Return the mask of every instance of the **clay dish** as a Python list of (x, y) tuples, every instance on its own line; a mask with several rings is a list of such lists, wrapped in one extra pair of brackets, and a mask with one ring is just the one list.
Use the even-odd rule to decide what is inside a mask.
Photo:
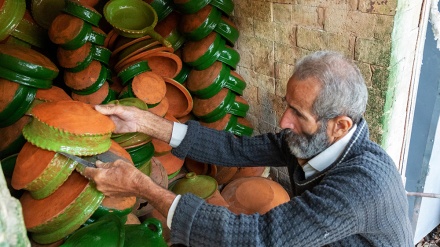
[(116, 48), (114, 47), (117, 39), (119, 35), (113, 29), (109, 31), (104, 42), (104, 46), (112, 50)]
[(98, 46), (104, 46), (107, 35), (103, 30), (98, 27), (92, 25), (91, 32), (89, 35), (87, 40), (92, 43)]
[(32, 0), (30, 6), (31, 13), (36, 22), (37, 23), (46, 30), (50, 29), (50, 27), (54, 19), (60, 14), (62, 10), (65, 6), (65, 2), (64, 1), (54, 0), (48, 0), (44, 1), (36, 0)]
[(159, 23), (171, 13), (172, 13), (173, 9), (172, 1), (156, 0), (146, 0), (144, 1), (151, 5), (157, 14), (158, 16), (158, 21)]
[[(47, 57), (34, 49), (28, 48), (21, 46), (16, 45), (0, 44), (0, 63), (2, 67), (26, 76), (39, 79), (48, 80), (52, 80), (58, 76), (59, 70), (55, 64)], [(41, 88), (50, 88), (51, 85), (41, 86), (35, 85), (36, 87)]]
[(123, 37), (123, 36), (116, 40), (114, 45), (115, 47), (112, 53), (112, 56), (114, 56), (125, 49), (139, 42), (146, 40), (150, 40), (151, 38), (149, 35), (138, 38), (131, 38)]
[(61, 46), (65, 49), (72, 50), (77, 49), (82, 46), (88, 41), (88, 37), (92, 30), (91, 25), (85, 22), (81, 19), (71, 15), (67, 14), (61, 13), (54, 19), (49, 29), (48, 35), (51, 41), (57, 45)]
[(17, 26), (11, 31), (10, 35), (26, 43), (39, 48), (45, 48), (47, 40), (46, 39), (46, 30), (41, 27), (35, 22), (30, 13), (29, 10), (26, 10), (24, 15)]
[(251, 123), (247, 120), (245, 118), (239, 117), (236, 116), (229, 113), (228, 112), (225, 116), (218, 120), (210, 123), (202, 122), (204, 121), (199, 121), (201, 125), (205, 126), (206, 127), (218, 130), (224, 130), (233, 133), (234, 135), (241, 136), (251, 136), (253, 132), (253, 128)]
[(65, 71), (64, 76), (64, 81), (67, 86), (72, 89), (77, 91), (81, 91), (86, 89), (90, 87), (96, 83), (100, 83), (107, 79), (107, 71), (105, 67), (99, 62), (94, 59), (85, 69), (78, 72), (73, 72)]
[(163, 78), (153, 72), (144, 72), (134, 77), (131, 84), (131, 88), (134, 95), (138, 98), (142, 100), (149, 105), (155, 105), (159, 104), (166, 94), (167, 88), (166, 84)]
[(218, 188), (218, 185), (216, 180), (210, 176), (204, 175), (198, 175), (194, 172), (190, 172), (185, 175), (185, 177), (177, 180), (169, 189), (176, 194), (180, 194), (191, 193), (203, 199), (207, 199), (207, 198), (211, 197)]
[(219, 33), (222, 37), (226, 39), (231, 46), (235, 46), (234, 45), (237, 40), (239, 36), (239, 31), (236, 26), (231, 20), (224, 16), (221, 16), (220, 20), (219, 21), (214, 30), (215, 32)]
[(166, 18), (161, 21), (159, 21), (157, 27), (156, 25), (155, 29), (160, 35), (166, 39), (171, 43), (174, 50), (178, 50), (184, 43), (185, 42), (185, 38), (178, 30), (178, 23), (179, 23), (181, 19), (181, 15), (177, 12), (176, 11), (172, 11)]
[(208, 4), (209, 4), (210, 0), (173, 0), (174, 5), (173, 5), (175, 9), (184, 14), (191, 14), (201, 10), (204, 7)]
[(134, 165), (138, 168), (142, 165), (149, 161), (153, 156), (154, 154), (154, 148), (153, 143), (149, 142), (147, 143), (139, 146), (127, 148), (126, 149), (132, 158)]
[(168, 176), (169, 177), (177, 172), (179, 172), (182, 167), (184, 163), (184, 160), (180, 159), (175, 156), (170, 152), (170, 153), (160, 156), (156, 157), (155, 155), (155, 158), (161, 162), (165, 169)]
[(154, 156), (156, 157), (164, 155), (170, 152), (171, 152), (172, 147), (167, 143), (161, 140), (154, 138), (152, 139), (152, 143), (154, 147)]
[(64, 183), (52, 194), (44, 199), (36, 200), (26, 191), (20, 199), (22, 207), (24, 220), (26, 228), (31, 234), (32, 239), (36, 242), (42, 244), (46, 244), (55, 242), (65, 237), (73, 232), (81, 226), (93, 213), (97, 209), (104, 197), (102, 193), (96, 190), (96, 188), (92, 187), (88, 180), (77, 172), (75, 170)]
[(271, 209), (283, 203), (289, 202), (290, 198), (288, 194), (282, 186), (274, 181), (261, 177), (245, 177), (234, 180), (224, 187), (221, 194), (229, 205), (229, 210), (237, 214), (243, 213), (244, 214), (252, 214), (256, 213), (263, 214), (267, 212)]
[(167, 112), (176, 118), (180, 118), (190, 113), (193, 108), (193, 101), (192, 97), (186, 88), (181, 84), (174, 80), (170, 78), (164, 78), (166, 85), (166, 96), (169, 102), (170, 107)]
[(109, 85), (107, 81), (104, 82), (104, 83), (97, 91), (90, 94), (82, 95), (77, 94), (73, 92), (72, 93), (72, 98), (75, 100), (83, 102), (88, 104), (95, 105), (102, 104), (115, 99), (115, 97), (111, 97), (112, 95)]
[(249, 106), (243, 98), (236, 95), (231, 91), (229, 89), (223, 88), (219, 93), (208, 99), (204, 99), (194, 98), (193, 114), (198, 117), (202, 121), (207, 123), (211, 123), (221, 119), (223, 117), (228, 113), (244, 118), (249, 108)]
[(28, 142), (27, 142), (18, 154), (17, 160), (11, 182), (14, 189), (18, 190), (23, 189), (30, 191), (31, 196), (36, 199), (42, 199), (52, 194), (64, 183), (75, 168), (75, 162), (54, 152), (42, 149), (35, 146)]
[(144, 60), (144, 57), (152, 53), (153, 53), (161, 51), (166, 51), (173, 52), (172, 48), (163, 46), (154, 42), (147, 47), (142, 47), (138, 50), (134, 51), (133, 53), (126, 56), (122, 59), (117, 62), (115, 66), (116, 71), (120, 71), (121, 69), (125, 67), (129, 64), (131, 64), (135, 62)]
[(218, 61), (216, 62), (206, 69), (202, 70), (191, 70), (188, 76), (186, 84), (187, 88), (191, 94), (199, 98), (207, 99), (213, 96), (219, 92), (223, 88), (227, 88), (231, 90), (240, 95), (242, 95), (245, 88), (246, 84), (241, 76), (236, 72), (231, 70), (230, 67), (223, 63)]
[[(68, 69), (73, 72), (77, 72), (81, 70), (88, 66), (91, 62), (93, 58), (94, 48), (92, 43), (88, 42), (78, 48), (73, 50), (69, 50), (58, 47), (57, 54), (58, 61), (61, 67)], [(79, 69), (80, 66), (82, 69)]]
[(7, 80), (0, 78), (0, 105), (0, 113), (2, 113), (14, 100), (16, 96), (16, 92), (20, 89), (20, 84)]
[(19, 23), (23, 17), (26, 10), (26, 3), (22, 1), (6, 0), (2, 0), (0, 3), (0, 41), (6, 38)]
[(135, 196), (129, 197), (111, 197), (105, 196), (103, 200), (91, 217), (92, 220), (97, 220), (102, 217), (109, 214), (113, 214), (121, 218), (126, 218), (127, 215), (131, 212), (133, 208), (136, 203), (136, 198)]
[(186, 115), (179, 118), (176, 119), (181, 123), (185, 123), (190, 120), (195, 120), (195, 117), (191, 112), (187, 114)]
[[(191, 65), (195, 63), (198, 65), (197, 60), (206, 57), (210, 57), (216, 54), (221, 41), (221, 37), (214, 32), (211, 32), (210, 34), (201, 40), (197, 41), (190, 41), (186, 42), (182, 49), (182, 61)], [(219, 56), (220, 54), (215, 55)], [(208, 67), (210, 66), (206, 66), (206, 68)]]
[(210, 4), (216, 7), (220, 10), (225, 14), (228, 16), (230, 16), (232, 13), (234, 9), (234, 4), (233, 0), (211, 0), (209, 4)]
[(68, 100), (72, 100), (72, 99), (62, 88), (55, 86), (53, 86), (49, 89), (38, 89), (36, 93), (35, 100), (37, 100), (45, 102), (50, 102)]
[(239, 167), (237, 172), (235, 174), (231, 180), (240, 179), (238, 178), (247, 177), (263, 177), (267, 178), (269, 174), (270, 167)]
[(163, 77), (166, 77), (173, 78), (179, 74), (182, 68), (182, 62), (180, 58), (176, 55), (174, 53), (166, 52), (155, 52), (157, 53), (152, 53), (144, 57), (145, 60), (148, 61), (148, 65), (149, 65), (152, 71), (158, 74)]
[(211, 165), (211, 169), (213, 169), (215, 173), (214, 177), (220, 186), (221, 185), (226, 184), (230, 182), (235, 174), (238, 170), (238, 168), (236, 167), (227, 167), (221, 166)]
[(165, 96), (161, 101), (159, 104), (149, 108), (148, 111), (149, 111), (159, 116), (164, 117), (167, 112), (169, 108), (169, 102), (167, 97)]
[(151, 69), (149, 66), (147, 61), (139, 61), (134, 63), (127, 66), (120, 71), (117, 76), (121, 79), (121, 83), (125, 86), (133, 77), (137, 75), (147, 71), (151, 71)]
[(60, 101), (56, 102), (45, 102), (34, 107), (31, 112), (34, 117), (33, 121), (23, 129), (23, 134), (26, 139), (33, 144), (41, 148), (57, 152), (60, 151), (67, 152), (76, 155), (92, 155), (105, 152), (110, 148), (110, 139), (111, 133), (115, 128), (114, 123), (107, 117), (94, 110), (92, 105), (77, 101)]
[(17, 121), (29, 110), (34, 99), (36, 94), (37, 89), (19, 84), (11, 81), (0, 78), (0, 96), (3, 96), (0, 100), (0, 128), (5, 127), (11, 125)]
[(93, 7), (98, 4), (100, 0), (77, 0), (83, 5)]
[(77, 17), (91, 24), (91, 25), (98, 26), (99, 22), (102, 17), (102, 15), (90, 5), (84, 4), (76, 0), (65, 0), (65, 7), (63, 10), (64, 12), (76, 17)]
[(195, 41), (203, 39), (211, 33), (217, 25), (221, 18), (221, 12), (216, 8), (210, 5), (207, 5), (200, 10), (192, 14), (187, 14), (183, 16), (179, 25), (178, 30), (189, 40)]

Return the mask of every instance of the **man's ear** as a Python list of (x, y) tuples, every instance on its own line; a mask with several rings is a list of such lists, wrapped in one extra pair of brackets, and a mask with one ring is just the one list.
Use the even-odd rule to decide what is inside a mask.
[(332, 122), (330, 131), (330, 135), (335, 138), (338, 139), (342, 137), (349, 132), (349, 131), (353, 125), (353, 123), (352, 119), (347, 116), (337, 116), (331, 120)]

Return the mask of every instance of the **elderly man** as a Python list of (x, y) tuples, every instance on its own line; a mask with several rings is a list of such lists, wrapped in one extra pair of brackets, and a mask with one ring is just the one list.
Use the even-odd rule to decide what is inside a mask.
[(192, 246), (403, 246), (412, 246), (412, 232), (407, 213), (407, 199), (400, 176), (393, 162), (383, 149), (369, 140), (368, 126), (363, 117), (367, 102), (367, 89), (359, 70), (352, 62), (336, 52), (320, 51), (305, 57), (298, 62), (293, 75), (289, 80), (285, 97), (286, 109), (280, 121), (281, 132), (249, 137), (236, 138), (232, 134), (203, 127), (193, 120), (185, 125), (168, 121), (149, 112), (130, 107), (107, 105), (96, 106), (96, 110), (108, 116), (115, 122), (118, 132), (143, 132), (170, 143), (173, 147), (173, 154), (181, 158), (189, 157), (195, 160), (226, 166), (265, 166), (269, 164), (288, 167), (294, 197), (288, 202), (274, 208), (265, 214), (237, 215), (222, 207), (210, 205), (192, 194), (177, 195), (157, 185), (148, 177), (137, 171), (135, 167), (120, 160), (109, 164), (97, 164), (99, 168), (86, 168), (85, 175), (95, 181), (98, 189), (108, 196), (135, 196), (144, 198), (164, 215), (171, 230), (171, 242)]

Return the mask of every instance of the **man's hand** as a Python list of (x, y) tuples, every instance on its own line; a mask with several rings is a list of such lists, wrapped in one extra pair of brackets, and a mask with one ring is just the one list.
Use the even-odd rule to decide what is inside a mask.
[(115, 133), (141, 132), (168, 143), (170, 141), (174, 123), (162, 117), (156, 115), (150, 112), (139, 109), (133, 106), (126, 106), (110, 104), (107, 105), (96, 105), (94, 109), (102, 114), (106, 115), (115, 123), (116, 127)]
[(148, 184), (151, 179), (138, 170), (133, 164), (120, 160), (116, 160), (115, 162), (105, 163), (98, 161), (96, 163), (97, 168), (93, 168), (87, 167), (84, 172), (83, 175), (96, 183), (96, 188), (105, 195), (111, 197), (140, 196), (140, 187)]
[(139, 127), (138, 120), (143, 118), (143, 111), (135, 107), (131, 106), (125, 106), (110, 104), (106, 105), (96, 105), (94, 109), (103, 114), (108, 116), (114, 122), (116, 126), (115, 133), (139, 132)]

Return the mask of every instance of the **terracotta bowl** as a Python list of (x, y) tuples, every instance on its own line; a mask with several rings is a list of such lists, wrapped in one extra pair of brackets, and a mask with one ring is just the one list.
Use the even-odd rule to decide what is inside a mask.
[(83, 102), (89, 104), (93, 105), (104, 104), (108, 102), (116, 99), (116, 93), (112, 90), (110, 89), (108, 81), (104, 81), (103, 85), (98, 88), (98, 90), (89, 94), (81, 95), (83, 94), (78, 94), (74, 92), (72, 92), (72, 98), (75, 100)]
[(92, 26), (88, 23), (81, 19), (66, 13), (60, 13), (52, 22), (48, 34), (51, 41), (55, 44), (60, 46), (65, 49), (70, 50), (77, 49), (82, 46), (88, 41), (88, 37), (92, 30)]
[(87, 4), (85, 4), (76, 0), (66, 0), (65, 2), (65, 6), (63, 10), (64, 12), (76, 17), (77, 17), (87, 22), (92, 25), (97, 26), (99, 25), (99, 22), (102, 17), (102, 15), (96, 10), (91, 6)]
[[(191, 70), (191, 67), (184, 63), (182, 63), (182, 68), (178, 75), (176, 75), (173, 79), (175, 80), (181, 84), (185, 84), (188, 76)], [(177, 55), (176, 52), (175, 54)]]
[(171, 153), (171, 152), (161, 156), (155, 156), (156, 159), (161, 162), (165, 169), (169, 179), (173, 177), (169, 177), (177, 172), (179, 172), (182, 167), (184, 163), (184, 160), (180, 159), (175, 156)]
[(32, 239), (37, 243), (44, 244), (55, 242), (65, 237), (73, 232), (81, 226), (93, 213), (97, 209), (104, 197), (103, 194), (98, 191), (94, 187), (90, 185), (88, 180), (74, 170), (65, 183), (52, 194), (44, 199), (38, 200), (34, 199), (29, 193), (25, 192), (20, 199), (23, 211), (23, 216), (26, 228), (31, 234)]
[(174, 53), (166, 52), (162, 52), (158, 51), (160, 52), (152, 53), (144, 57), (143, 59), (147, 61), (152, 71), (162, 76), (163, 77), (173, 78), (179, 74), (182, 68), (182, 62), (180, 58), (176, 55)]
[(108, 70), (98, 61), (92, 60), (90, 64), (84, 69), (78, 72), (72, 72), (66, 71), (64, 74), (64, 81), (66, 85), (70, 88), (76, 92), (74, 93), (85, 95), (93, 93), (101, 87), (107, 79), (108, 74)]
[(281, 185), (269, 179), (260, 177), (245, 177), (234, 180), (224, 187), (221, 193), (223, 197), (229, 204), (229, 210), (237, 214), (243, 213), (244, 214), (252, 214), (256, 213), (263, 214), (275, 207), (290, 200), (289, 195)]
[(191, 70), (188, 76), (186, 84), (187, 89), (189, 90), (191, 94), (199, 98), (205, 99), (213, 97), (215, 94), (219, 93), (222, 88), (227, 88), (231, 90), (240, 95), (242, 95), (245, 88), (246, 84), (241, 76), (236, 72), (231, 70), (230, 67), (223, 63), (218, 61), (216, 61), (210, 66), (206, 69), (202, 70)]
[(26, 139), (33, 144), (41, 148), (53, 151), (61, 151), (70, 153), (76, 155), (92, 155), (105, 152), (110, 148), (111, 144), (110, 136), (115, 127), (113, 122), (107, 117), (95, 111), (91, 105), (77, 101), (59, 101), (57, 102), (45, 102), (34, 107), (31, 112), (34, 117), (31, 123), (25, 126), (23, 130), (23, 134)]
[(140, 99), (146, 103), (149, 107), (153, 107), (161, 102), (161, 100), (165, 97), (167, 88), (164, 79), (160, 76), (153, 72), (144, 72), (134, 77), (131, 82), (121, 93), (119, 97), (122, 98), (131, 97), (135, 97)]
[(72, 99), (62, 88), (55, 86), (53, 86), (49, 89), (38, 89), (36, 93), (35, 100), (37, 100), (45, 102), (50, 102), (66, 100), (72, 100)]
[(188, 40), (197, 41), (202, 39), (209, 35), (216, 27), (221, 19), (221, 12), (216, 8), (211, 5), (207, 5), (195, 13), (189, 14), (185, 14), (182, 18), (178, 29)]
[(169, 107), (169, 101), (167, 97), (165, 96), (161, 101), (159, 104), (149, 108), (148, 111), (149, 111), (159, 116), (164, 117), (168, 111)]
[(167, 51), (172, 52), (173, 50), (172, 48), (166, 47), (159, 44), (156, 43), (158, 42), (154, 42), (147, 46), (144, 46), (134, 51), (130, 54), (119, 60), (115, 65), (115, 70), (119, 72), (120, 71), (125, 67), (130, 64), (140, 61), (145, 60), (145, 56), (161, 51)]
[(219, 185), (223, 185), (229, 183), (232, 179), (235, 174), (238, 170), (238, 167), (225, 167), (221, 166), (211, 165), (212, 172), (214, 173), (213, 177), (215, 178)]
[(184, 14), (191, 14), (196, 12), (199, 11), (211, 1), (208, 0), (173, 0), (174, 6), (175, 9)]
[(94, 47), (92, 43), (88, 42), (81, 46), (76, 49), (70, 50), (58, 47), (57, 54), (57, 58), (60, 66), (73, 72), (78, 72), (84, 69), (91, 63), (93, 59)]
[(181, 18), (181, 14), (175, 11), (172, 11), (169, 15), (164, 18), (163, 20), (159, 21), (155, 29), (160, 35), (166, 39), (171, 43), (174, 50), (178, 50), (184, 43), (185, 42), (185, 38), (178, 30), (178, 23), (180, 22)]
[(245, 118), (239, 117), (236, 116), (229, 113), (228, 112), (225, 116), (218, 120), (210, 123), (205, 123), (207, 122), (200, 121), (200, 124), (206, 127), (218, 130), (224, 130), (233, 133), (234, 135), (241, 136), (251, 136), (253, 132), (252, 124), (247, 120)]
[(143, 0), (146, 2), (151, 5), (157, 14), (158, 16), (158, 22), (162, 21), (165, 18), (171, 13), (172, 13), (173, 9), (172, 1), (166, 0)]
[(36, 199), (42, 199), (48, 197), (64, 183), (75, 168), (75, 162), (57, 153), (39, 148), (27, 142), (21, 150), (18, 156), (12, 180), (12, 186), (17, 190), (24, 189), (30, 191), (31, 196)]
[(170, 108), (169, 106), (168, 113), (174, 117), (178, 118), (182, 117), (190, 113), (193, 108), (193, 99), (191, 95), (185, 87), (181, 84), (174, 80), (170, 78), (164, 78), (166, 85), (166, 96), (169, 102)]
[(234, 9), (234, 4), (233, 0), (211, 0), (210, 3), (210, 4), (214, 6), (220, 10), (225, 14), (228, 16), (230, 16), (232, 13)]
[(172, 147), (167, 143), (158, 139), (154, 138), (153, 137), (152, 142), (154, 146), (154, 156), (156, 157), (161, 156), (167, 154), (171, 151)]
[(228, 89), (223, 88), (219, 93), (208, 99), (204, 99), (194, 98), (193, 114), (198, 117), (202, 121), (207, 123), (211, 123), (219, 120), (225, 116), (228, 113), (244, 118), (249, 108), (249, 106), (245, 100), (234, 93)]

